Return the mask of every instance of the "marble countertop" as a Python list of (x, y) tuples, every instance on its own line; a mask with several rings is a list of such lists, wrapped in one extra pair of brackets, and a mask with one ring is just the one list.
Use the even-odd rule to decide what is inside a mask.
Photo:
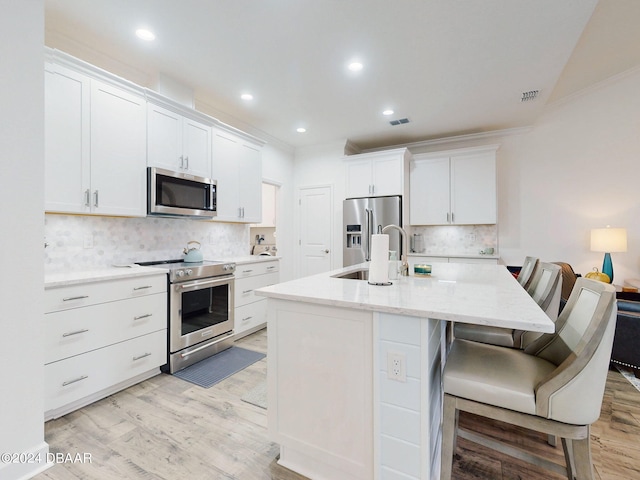
[(364, 268), (368, 268), (368, 264), (357, 265), (270, 286), (255, 290), (257, 295), (273, 298), (300, 302), (440, 319), (466, 323), (552, 333), (555, 329), (555, 325), (503, 265), (485, 264), (440, 263), (432, 265), (432, 277), (409, 276), (394, 280), (390, 286), (374, 286), (363, 280), (334, 278), (338, 275)]
[(206, 259), (209, 260), (228, 262), (232, 262), (239, 265), (251, 263), (271, 261), (278, 260), (282, 257), (278, 256), (253, 255), (248, 255), (244, 256), (230, 257)]
[(406, 255), (409, 257), (426, 257), (449, 258), (463, 258), (496, 259), (500, 259), (500, 256), (497, 254), (482, 254), (478, 253), (472, 254), (458, 254), (450, 253), (452, 254), (442, 253), (419, 253), (411, 252)]
[(130, 266), (114, 267), (105, 267), (73, 271), (65, 271), (45, 272), (45, 289), (99, 281), (103, 281), (161, 274), (165, 274), (169, 271), (163, 268), (153, 267), (146, 267), (135, 265)]

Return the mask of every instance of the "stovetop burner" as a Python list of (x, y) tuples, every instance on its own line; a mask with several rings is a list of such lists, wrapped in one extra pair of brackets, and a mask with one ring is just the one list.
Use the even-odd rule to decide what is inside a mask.
[(170, 283), (175, 283), (204, 278), (231, 275), (235, 272), (235, 263), (229, 262), (213, 261), (205, 260), (202, 262), (186, 262), (182, 259), (169, 259), (163, 260), (143, 262), (137, 262), (139, 266), (161, 267), (169, 270), (169, 279)]

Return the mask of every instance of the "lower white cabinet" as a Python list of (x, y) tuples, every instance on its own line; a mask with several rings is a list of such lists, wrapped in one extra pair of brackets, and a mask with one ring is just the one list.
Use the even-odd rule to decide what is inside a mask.
[(259, 288), (279, 283), (279, 260), (275, 259), (271, 261), (263, 261), (252, 263), (239, 264), (236, 269), (235, 290), (234, 301), (235, 305), (234, 330), (236, 339), (246, 336), (266, 326), (267, 298), (256, 296), (254, 291)]
[(166, 364), (167, 338), (167, 305), (166, 276), (162, 274), (124, 279), (95, 282), (47, 289), (45, 295), (46, 303), (44, 353), (45, 363), (45, 420), (56, 418), (159, 373), (159, 366)]

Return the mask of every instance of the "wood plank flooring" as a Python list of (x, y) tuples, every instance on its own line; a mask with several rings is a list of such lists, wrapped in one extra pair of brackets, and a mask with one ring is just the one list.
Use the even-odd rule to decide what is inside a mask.
[[(91, 464), (75, 463), (58, 464), (33, 478), (37, 480), (177, 480), (181, 479), (300, 480), (305, 478), (276, 465), (279, 447), (266, 438), (266, 410), (239, 400), (242, 396), (266, 377), (266, 358), (207, 390), (169, 375), (162, 374), (63, 417), (46, 423), (45, 434), (51, 452), (64, 454), (91, 453)], [(640, 393), (616, 371), (609, 371), (601, 418), (592, 427), (592, 453), (596, 480), (619, 480), (640, 479)], [(552, 480), (565, 478), (459, 438), (454, 460), (454, 479), (529, 480)], [(559, 464), (564, 463), (561, 448), (548, 447), (545, 436), (469, 415), (461, 415), (460, 423), (462, 427), (492, 436), (537, 453)], [(266, 353), (266, 329), (238, 341), (238, 346)]]

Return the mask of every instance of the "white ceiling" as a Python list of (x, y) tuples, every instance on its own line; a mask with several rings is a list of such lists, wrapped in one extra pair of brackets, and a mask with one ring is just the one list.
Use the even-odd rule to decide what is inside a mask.
[[(177, 0), (45, 0), (47, 44), (55, 43), (55, 38), (68, 40), (154, 76), (165, 74), (194, 89), (197, 105), (206, 105), (236, 121), (236, 126), (249, 125), (296, 148), (347, 139), (364, 149), (454, 135), (531, 125), (549, 99), (594, 10), (597, 0)], [(144, 43), (134, 36), (135, 29), (145, 25), (158, 35), (154, 43)], [(364, 63), (364, 69), (356, 75), (346, 69), (346, 64), (355, 57)], [(521, 102), (522, 91), (540, 90), (537, 101)], [(410, 124), (389, 126), (389, 119), (409, 118)], [(239, 95), (247, 90), (255, 96), (250, 103), (241, 100)], [(396, 114), (386, 118), (380, 113), (390, 107)], [(307, 127), (306, 134), (295, 133), (298, 126)]]

